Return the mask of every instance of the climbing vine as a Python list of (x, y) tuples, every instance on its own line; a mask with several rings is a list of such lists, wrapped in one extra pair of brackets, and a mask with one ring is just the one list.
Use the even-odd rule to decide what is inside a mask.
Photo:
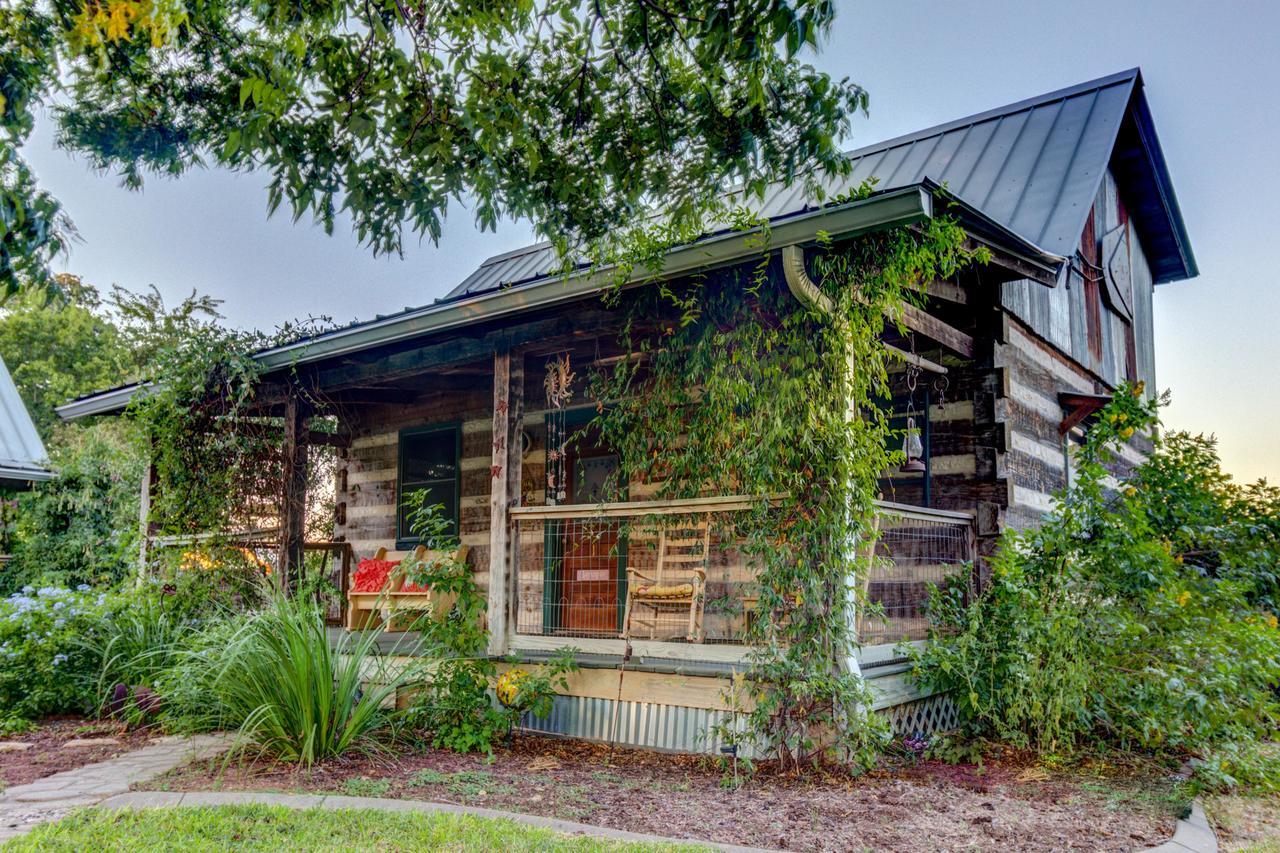
[[(787, 290), (777, 254), (770, 251), (767, 225), (737, 212), (732, 221), (762, 253), (757, 263), (616, 294), (628, 317), (620, 342), (628, 357), (594, 376), (594, 397), (607, 402), (595, 419), (607, 443), (619, 452), (625, 481), (654, 483), (659, 498), (679, 499), (711, 494), (740, 494), (752, 498), (752, 509), (716, 519), (719, 537), (732, 539), (759, 571), (753, 617), (748, 620), (749, 667), (734, 692), (747, 720), (745, 735), (726, 725), (720, 736), (775, 752), (787, 768), (833, 756), (865, 767), (878, 751), (883, 732), (865, 685), (847, 665), (857, 645), (850, 610), (857, 583), (854, 554), (871, 539), (878, 480), (893, 461), (886, 413), (873, 402), (889, 396), (887, 354), (879, 339), (887, 321), (918, 296), (920, 283), (950, 276), (975, 259), (959, 226), (947, 218), (840, 242), (824, 239), (811, 256), (811, 276), (831, 301), (831, 311), (802, 304)], [(640, 240), (622, 269), (658, 268), (656, 261), (670, 239)]]
[[(155, 480), (150, 517), (166, 534), (245, 529), (274, 523), (282, 475), (282, 425), (269, 406), (255, 352), (315, 333), (315, 323), (289, 324), (273, 334), (227, 330), (213, 323), (200, 325), (157, 353), (148, 387), (131, 402), (129, 412), (147, 436)], [(312, 466), (311, 480), (330, 475), (326, 466)], [(314, 409), (322, 408), (321, 401), (312, 401)]]

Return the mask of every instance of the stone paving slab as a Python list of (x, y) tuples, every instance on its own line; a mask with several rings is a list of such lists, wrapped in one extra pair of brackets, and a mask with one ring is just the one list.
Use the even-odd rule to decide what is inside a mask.
[(182, 806), (186, 807), (255, 804), (272, 805), (301, 810), (316, 808), (330, 810), (368, 809), (392, 812), (465, 814), (480, 817), (511, 820), (569, 835), (598, 837), (639, 842), (692, 845), (735, 853), (767, 853), (761, 849), (703, 841), (657, 836), (539, 816), (438, 802), (329, 795), (303, 795), (260, 792), (132, 792), (112, 797), (99, 803), (99, 807), (127, 809)]
[(51, 775), (26, 785), (12, 787), (0, 793), (0, 841), (26, 832), (39, 823), (60, 818), (73, 808), (95, 804), (110, 796), (127, 792), (132, 785), (150, 780), (191, 761), (211, 757), (227, 749), (233, 741), (227, 735), (203, 735), (190, 738), (174, 737), (160, 738), (143, 748), (97, 763)]
[(1199, 803), (1193, 803), (1190, 813), (1187, 818), (1178, 820), (1174, 837), (1160, 846), (1148, 849), (1148, 853), (1212, 853), (1217, 853), (1219, 848), (1215, 834), (1202, 808)]

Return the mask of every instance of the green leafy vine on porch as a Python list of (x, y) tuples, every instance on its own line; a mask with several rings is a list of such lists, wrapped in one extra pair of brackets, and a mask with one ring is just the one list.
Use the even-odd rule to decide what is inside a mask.
[[(128, 411), (150, 443), (149, 451), (155, 479), (150, 516), (163, 532), (178, 534), (241, 529), (274, 523), (273, 510), (281, 490), (283, 426), (271, 407), (270, 394), (301, 393), (296, 389), (263, 387), (263, 368), (254, 353), (317, 333), (319, 321), (287, 324), (272, 334), (231, 330), (212, 323), (197, 325), (186, 334), (156, 352), (147, 389), (132, 400)], [(312, 479), (327, 473), (323, 467), (312, 465)], [(313, 409), (323, 411), (323, 401), (313, 401)]]
[[(886, 323), (907, 302), (918, 301), (921, 283), (950, 276), (983, 256), (966, 248), (964, 231), (948, 217), (837, 242), (825, 238), (812, 254), (814, 278), (835, 306), (829, 315), (801, 303), (786, 289), (776, 254), (769, 251), (768, 225), (738, 210), (729, 219), (761, 253), (758, 263), (627, 291), (620, 285), (635, 269), (658, 269), (665, 250), (690, 238), (688, 234), (639, 235), (621, 260), (614, 299), (626, 308), (627, 321), (619, 340), (628, 357), (593, 376), (593, 397), (611, 403), (595, 419), (607, 443), (619, 452), (626, 482), (656, 484), (657, 497), (675, 499), (730, 492), (755, 498), (753, 509), (715, 521), (759, 569), (754, 617), (748, 621), (749, 669), (734, 691), (747, 720), (745, 735), (726, 724), (720, 737), (775, 750), (785, 766), (799, 766), (830, 755), (866, 767), (878, 751), (884, 733), (865, 684), (843, 664), (855, 653), (857, 641), (848, 609), (856, 589), (854, 551), (871, 537), (878, 478), (893, 462), (886, 413), (873, 402), (888, 396), (888, 358), (880, 339)], [(871, 193), (866, 185), (851, 200)]]

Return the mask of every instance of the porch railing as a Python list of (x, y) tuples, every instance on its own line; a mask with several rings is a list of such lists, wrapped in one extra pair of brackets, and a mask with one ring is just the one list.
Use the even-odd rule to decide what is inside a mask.
[(742, 643), (755, 599), (755, 572), (725, 534), (728, 525), (715, 523), (729, 513), (745, 511), (752, 503), (741, 497), (715, 497), (680, 501), (643, 501), (611, 504), (513, 508), (516, 559), (515, 632), (517, 636), (617, 639), (627, 634), (631, 639), (725, 644)]
[[(678, 501), (648, 501), (595, 505), (528, 506), (512, 509), (514, 560), (513, 633), (518, 637), (617, 639), (701, 644), (707, 646), (744, 644), (757, 613), (757, 571), (732, 539), (729, 514), (750, 509), (750, 499), (730, 496)], [(927, 624), (925, 611), (931, 586), (958, 572), (974, 557), (969, 515), (881, 503), (880, 534), (869, 571), (864, 572), (864, 599), (874, 606), (859, 615), (858, 628), (864, 645), (922, 638)]]
[(878, 501), (878, 535), (874, 552), (863, 575), (865, 607), (859, 612), (857, 628), (860, 642), (865, 646), (924, 639), (929, 625), (927, 607), (932, 589), (966, 570), (976, 557), (972, 518), (969, 514)]

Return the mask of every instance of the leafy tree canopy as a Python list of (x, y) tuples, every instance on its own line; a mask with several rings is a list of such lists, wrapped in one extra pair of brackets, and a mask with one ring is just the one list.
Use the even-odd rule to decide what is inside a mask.
[(76, 397), (145, 377), (152, 372), (161, 348), (192, 335), (198, 326), (221, 317), (217, 310), (221, 301), (193, 292), (172, 307), (166, 306), (156, 287), (137, 294), (115, 284), (105, 302), (97, 289), (73, 275), (63, 274), (56, 276), (57, 294), (51, 298), (45, 291), (27, 291), (8, 301), (0, 315), (0, 352), (39, 431), (47, 442), (58, 419), (54, 408)]
[(62, 299), (48, 301), (44, 292), (28, 292), (8, 301), (0, 321), (0, 352), (41, 435), (47, 442), (58, 419), (54, 407), (76, 397), (120, 384), (130, 373), (131, 357), (118, 328), (101, 310), (101, 301), (97, 291), (73, 276), (59, 276)]
[(7, 227), (0, 248), (0, 287), (10, 293), (28, 281), (47, 282), (47, 260), (66, 244), (67, 226), (14, 151), (30, 132), (35, 111), (63, 80), (65, 95), (53, 106), (63, 144), (137, 188), (147, 172), (174, 175), (201, 164), (269, 172), (269, 208), (288, 202), (296, 219), (309, 211), (327, 230), (344, 211), (361, 240), (378, 253), (400, 251), (405, 226), (435, 241), (450, 202), (469, 204), (480, 227), (493, 228), (501, 217), (525, 217), (562, 247), (595, 241), (644, 215), (654, 205), (677, 221), (696, 222), (718, 190), (735, 181), (757, 196), (770, 181), (844, 168), (837, 146), (853, 112), (866, 107), (866, 92), (848, 80), (836, 81), (795, 59), (803, 49), (816, 47), (835, 15), (831, 0), (760, 0), (726, 3), (709, 0), (512, 0), (303, 0), (7, 0), (0, 8), (0, 137), (0, 218)]

